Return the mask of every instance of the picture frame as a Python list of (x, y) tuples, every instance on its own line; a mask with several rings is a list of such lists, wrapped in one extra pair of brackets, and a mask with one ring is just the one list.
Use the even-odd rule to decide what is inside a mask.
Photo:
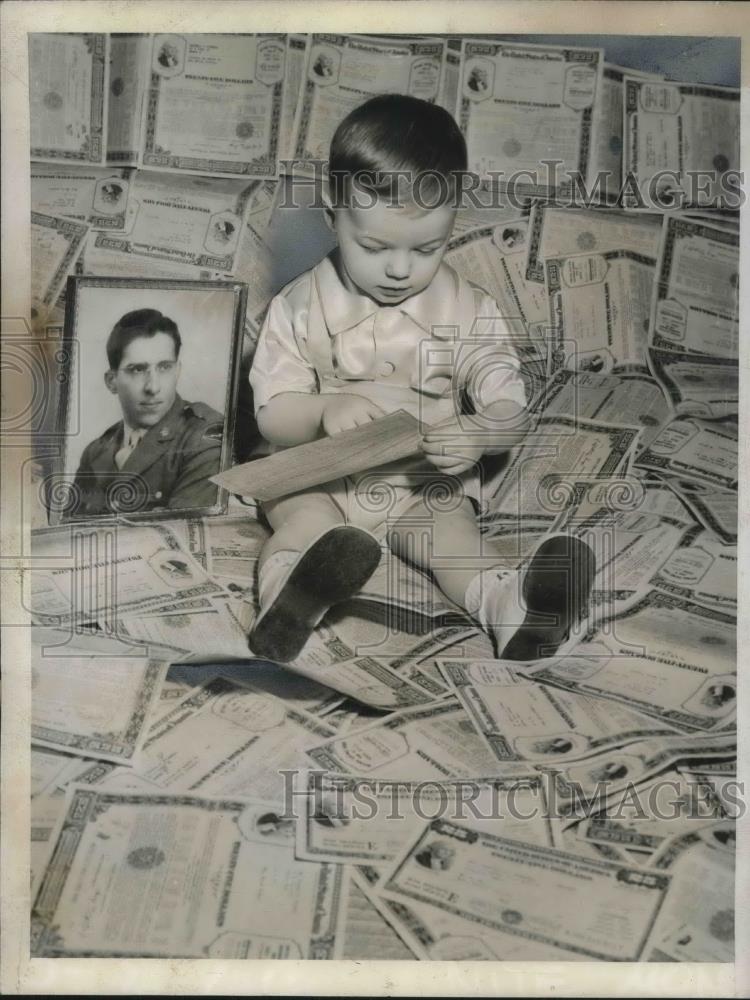
[(130, 521), (223, 514), (227, 509), (228, 493), (208, 479), (233, 464), (235, 420), (247, 286), (242, 282), (88, 276), (68, 278), (62, 347), (56, 354), (59, 365), (55, 426), (59, 447), (42, 491), (50, 525), (125, 517)]

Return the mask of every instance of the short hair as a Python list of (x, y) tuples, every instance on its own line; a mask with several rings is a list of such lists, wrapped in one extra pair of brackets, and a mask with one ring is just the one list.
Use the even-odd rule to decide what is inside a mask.
[(398, 190), (395, 171), (409, 171), (412, 183), (412, 196), (417, 191), (427, 207), (435, 207), (448, 201), (454, 194), (457, 175), (467, 171), (467, 153), (465, 140), (456, 122), (449, 112), (435, 104), (403, 94), (384, 94), (373, 97), (350, 112), (337, 128), (330, 145), (329, 170), (334, 206), (347, 205), (353, 179), (373, 193), (393, 197)]
[(110, 370), (115, 371), (119, 368), (125, 350), (132, 341), (141, 337), (152, 337), (157, 333), (164, 333), (171, 337), (174, 343), (176, 357), (180, 357), (181, 339), (176, 323), (156, 309), (141, 309), (128, 312), (116, 323), (107, 340), (106, 349)]

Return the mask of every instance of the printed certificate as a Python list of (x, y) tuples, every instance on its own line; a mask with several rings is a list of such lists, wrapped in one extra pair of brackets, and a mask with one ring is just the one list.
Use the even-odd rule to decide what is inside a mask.
[(545, 279), (544, 262), (548, 259), (590, 253), (603, 253), (608, 251), (625, 250), (653, 258), (657, 257), (661, 236), (661, 215), (635, 215), (601, 210), (560, 208), (537, 201), (531, 210), (528, 238), (526, 242), (526, 278), (543, 284)]
[(551, 259), (546, 261), (546, 282), (551, 326), (552, 372), (561, 367), (584, 371), (611, 372), (616, 365), (639, 364), (646, 354), (648, 318), (651, 306), (656, 259), (624, 249)]
[[(247, 284), (248, 289), (245, 322), (246, 333), (250, 333), (256, 342), (264, 318), (273, 294), (274, 284), (274, 270), (277, 263), (265, 238), (259, 233), (251, 214), (242, 228), (235, 258), (235, 277)], [(261, 223), (264, 213), (259, 213)], [(252, 213), (253, 199), (249, 211)]]
[(455, 117), (461, 73), (461, 58), (462, 38), (457, 36), (446, 38), (446, 43), (444, 51), (443, 66), (438, 103)]
[(91, 241), (91, 253), (94, 260), (99, 252), (112, 252), (142, 259), (148, 266), (191, 267), (195, 279), (205, 270), (232, 275), (236, 269), (242, 229), (246, 212), (258, 184), (240, 180), (167, 175), (148, 171), (137, 171), (131, 183), (131, 208), (127, 230), (121, 234), (97, 234)]
[(677, 413), (716, 418), (738, 413), (739, 374), (737, 364), (739, 349), (739, 232), (730, 227), (704, 220), (665, 216), (649, 328), (649, 363)]
[(720, 489), (691, 479), (682, 479), (666, 475), (659, 475), (693, 514), (699, 522), (712, 532), (727, 545), (737, 544), (738, 513), (738, 500), (736, 491)]
[(247, 631), (236, 615), (232, 613), (231, 602), (222, 596), (212, 598), (200, 598), (160, 608), (157, 613), (140, 612), (133, 615), (122, 615), (117, 619), (117, 631), (119, 636), (170, 648), (172, 660), (198, 662), (219, 657), (229, 660), (237, 658), (245, 660), (250, 656), (247, 643)]
[[(423, 901), (492, 929), (594, 958), (612, 961), (638, 960), (671, 881), (670, 876), (604, 861), (590, 861), (580, 856), (472, 830), (447, 821), (435, 820), (397, 861), (384, 878), (381, 894), (397, 902)], [(591, 905), (581, 906), (582, 895)]]
[(703, 530), (701, 525), (694, 525), (684, 533), (679, 546), (672, 554), (656, 571), (650, 580), (651, 585), (677, 596), (718, 608), (725, 608), (731, 613), (737, 613), (737, 548), (723, 544), (715, 539), (711, 532)]
[(116, 788), (121, 791), (129, 788), (170, 791), (198, 791), (202, 794), (243, 796), (259, 795), (276, 800), (283, 798), (285, 781), (280, 769), (296, 767), (304, 758), (304, 749), (334, 734), (333, 730), (316, 717), (276, 696), (246, 683), (219, 676), (192, 691), (153, 724), (131, 770), (118, 772)]
[(71, 274), (82, 251), (89, 231), (88, 223), (55, 215), (32, 211), (31, 216), (31, 316), (33, 320), (40, 320), (47, 316), (55, 305), (67, 278)]
[[(124, 233), (114, 238), (112, 234), (96, 233), (92, 239), (86, 242), (76, 267), (76, 273), (87, 275), (137, 278), (199, 280), (211, 280), (221, 276), (216, 270), (183, 263), (173, 259), (174, 255), (157, 256), (153, 251), (144, 253), (130, 252), (131, 245)], [(64, 308), (64, 291), (58, 304)], [(98, 240), (99, 235), (105, 236), (102, 240)]]
[(614, 201), (622, 185), (624, 76), (654, 80), (662, 79), (659, 75), (643, 73), (605, 62), (602, 76), (600, 94), (595, 108), (597, 141), (593, 156), (592, 175), (593, 179), (603, 174), (602, 191), (607, 201)]
[(71, 754), (124, 763), (130, 763), (144, 739), (149, 724), (149, 714), (158, 700), (161, 685), (167, 671), (167, 662), (149, 658), (146, 651), (114, 641), (108, 643), (100, 641), (87, 647), (82, 637), (77, 644), (67, 643), (61, 646), (45, 647), (35, 643), (32, 647), (32, 698), (31, 721), (32, 739), (37, 745), (64, 751)]
[(652, 347), (648, 351), (649, 365), (677, 413), (714, 419), (738, 414), (739, 405), (739, 369), (736, 361), (676, 350), (662, 350)]
[[(592, 165), (595, 146), (595, 107), (601, 81), (603, 49), (577, 47), (565, 48), (491, 41), (463, 40), (462, 75), (456, 116), (467, 141), (470, 170), (494, 185), (507, 186), (510, 177), (520, 171), (515, 191), (528, 196), (572, 193), (571, 174), (587, 180)], [(555, 158), (557, 167), (549, 170), (541, 164)]]
[(273, 804), (255, 800), (165, 794), (113, 793), (73, 785), (37, 894), (31, 917), (31, 955), (39, 957), (117, 957), (251, 959), (324, 959), (332, 957), (340, 911), (342, 870), (339, 866), (296, 861), (293, 824), (284, 826)]
[[(707, 819), (727, 817), (721, 802), (709, 781), (694, 774), (685, 775), (674, 769), (641, 784), (632, 798), (629, 792), (619, 803), (616, 798), (602, 813), (582, 822), (580, 829), (580, 839), (590, 844), (604, 845), (641, 853), (650, 859), (658, 848), (676, 834), (688, 832)], [(626, 802), (630, 808), (624, 808)]]
[(737, 741), (733, 721), (714, 734), (697, 734), (647, 737), (620, 748), (611, 748), (589, 757), (553, 765), (547, 770), (554, 783), (554, 792), (550, 790), (563, 814), (568, 813), (573, 823), (580, 817), (580, 805), (587, 803), (597, 811), (604, 808), (611, 812), (628, 799), (632, 808), (633, 785), (638, 785), (642, 791), (644, 782), (669, 769), (679, 762), (687, 762), (693, 759), (719, 759), (730, 760), (736, 757)]
[(539, 325), (548, 323), (548, 311), (544, 290), (526, 278), (526, 247), (529, 222), (528, 218), (518, 218), (492, 226), (484, 226), (454, 237), (449, 241), (445, 259), (463, 276), (486, 290), (498, 303), (502, 315), (512, 332), (526, 340)]
[(110, 39), (110, 74), (107, 141), (107, 163), (137, 166), (142, 139), (143, 121), (143, 109), (149, 77), (149, 63), (151, 47), (151, 36), (144, 34), (111, 34)]
[(664, 217), (656, 286), (650, 323), (651, 346), (660, 350), (669, 350), (737, 361), (739, 346), (739, 232), (702, 221)]
[[(497, 661), (459, 661), (441, 660), (441, 670), (454, 689), (488, 747), (501, 763), (511, 760), (525, 760), (541, 763), (583, 756), (610, 746), (617, 746), (651, 735), (668, 735), (675, 732), (669, 726), (655, 726), (653, 720), (639, 712), (592, 697), (554, 690)], [(503, 836), (519, 836), (503, 832)]]
[(659, 432), (659, 428), (670, 415), (670, 409), (660, 385), (645, 372), (618, 372), (614, 374), (601, 374), (588, 371), (577, 372), (560, 367), (545, 385), (544, 391), (534, 403), (534, 409), (548, 417), (561, 416), (595, 419), (618, 425), (640, 425), (642, 429), (638, 444), (639, 449), (647, 446)]
[(430, 820), (438, 814), (468, 823), (472, 828), (547, 846), (554, 844), (541, 777), (532, 775), (529, 779), (466, 782), (432, 781), (420, 782), (377, 780), (313, 772), (307, 774), (302, 787), (306, 793), (305, 806), (298, 812), (296, 853), (299, 858), (348, 864), (369, 864), (393, 860)]
[(144, 134), (140, 165), (150, 169), (230, 177), (270, 178), (278, 176), (280, 129), (285, 73), (286, 35), (218, 34), (155, 34), (152, 43), (149, 86), (146, 100)]
[[(416, 780), (426, 778), (473, 777), (498, 774), (497, 762), (476, 733), (465, 711), (455, 698), (449, 698), (421, 708), (399, 711), (349, 736), (337, 737), (306, 751), (314, 764), (340, 773), (392, 779)], [(509, 764), (502, 777), (526, 777), (529, 773), (528, 765)]]
[(303, 89), (295, 123), (294, 144), (294, 172), (306, 173), (313, 172), (315, 167), (311, 160), (328, 160), (330, 143), (336, 128), (349, 112), (373, 95), (383, 93), (402, 93), (433, 102), (438, 98), (445, 41), (439, 38), (401, 41), (398, 37), (374, 37), (363, 35), (312, 34), (310, 42)]
[(38, 624), (58, 626), (73, 622), (161, 609), (179, 599), (185, 600), (223, 592), (222, 588), (208, 577), (202, 568), (180, 544), (176, 535), (164, 525), (95, 530), (88, 527), (76, 527), (74, 536), (67, 528), (40, 533), (36, 537), (34, 551), (36, 567), (31, 573), (31, 612)]
[(392, 711), (424, 704), (434, 700), (431, 695), (399, 674), (389, 665), (389, 656), (359, 655), (337, 636), (333, 630), (324, 625), (319, 632), (314, 633), (305, 648), (289, 665), (292, 670), (356, 699), (364, 704), (386, 711)]
[(555, 530), (574, 533), (583, 539), (595, 552), (597, 565), (591, 597), (590, 615), (600, 617), (614, 615), (628, 607), (647, 589), (654, 571), (674, 553), (683, 540), (686, 530), (697, 528), (689, 511), (665, 485), (628, 476), (591, 483), (579, 482), (572, 484), (572, 497)]
[(569, 502), (569, 489), (560, 485), (576, 475), (594, 479), (605, 479), (617, 473), (626, 465), (640, 433), (637, 428), (565, 416), (541, 416), (534, 430), (516, 452), (490, 500), (490, 511), (494, 514), (502, 513), (553, 522)]
[(662, 427), (657, 437), (639, 454), (636, 464), (643, 468), (697, 481), (726, 490), (738, 490), (738, 450), (737, 427), (729, 423), (720, 423), (685, 417), (677, 417)]
[(735, 863), (734, 846), (736, 835), (733, 822), (723, 821), (675, 837), (661, 847), (651, 863), (673, 874), (672, 887), (653, 932), (651, 961), (730, 962), (735, 961)]
[[(666, 81), (647, 81), (626, 76), (624, 116), (624, 172), (626, 180), (632, 174), (633, 188), (624, 190), (623, 205), (632, 208), (680, 208), (716, 206), (739, 209), (740, 123), (740, 91), (731, 88)], [(690, 178), (690, 172), (704, 171), (702, 178)]]
[(344, 891), (346, 896), (344, 925), (341, 933), (337, 939), (337, 948), (334, 958), (346, 960), (412, 960), (414, 955), (366, 894), (355, 879), (355, 870), (347, 866), (345, 870), (348, 876), (344, 881)]
[(109, 36), (105, 34), (43, 33), (29, 33), (30, 129), (31, 158), (37, 160), (72, 162), (84, 164), (102, 164), (106, 163), (109, 77)]
[(31, 201), (34, 212), (87, 222), (93, 230), (120, 231), (126, 228), (130, 186), (131, 169), (89, 168), (31, 162)]
[(638, 711), (686, 731), (721, 729), (736, 711), (736, 618), (724, 610), (717, 610), (661, 591), (651, 590), (632, 606), (613, 618), (601, 621), (569, 656), (542, 663), (533, 675), (535, 680), (602, 697), (612, 698)]
[(284, 171), (284, 161), (293, 157), (294, 126), (297, 109), (301, 101), (310, 39), (310, 34), (289, 34), (286, 40), (286, 56), (284, 89), (279, 130), (279, 147), (280, 171)]
[[(32, 800), (38, 797), (48, 797), (63, 788), (69, 782), (77, 780), (80, 773), (87, 769), (91, 762), (77, 757), (48, 748), (42, 748), (32, 744), (31, 755), (31, 786), (30, 791)], [(60, 633), (60, 639), (66, 639), (65, 633)]]

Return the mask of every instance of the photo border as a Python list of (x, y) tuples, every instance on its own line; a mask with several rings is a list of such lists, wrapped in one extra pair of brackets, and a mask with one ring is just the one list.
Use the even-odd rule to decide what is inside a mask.
[[(70, 399), (70, 376), (76, 355), (76, 332), (81, 308), (80, 293), (87, 288), (211, 292), (221, 290), (233, 292), (234, 302), (231, 322), (229, 359), (224, 404), (224, 422), (218, 473), (226, 471), (236, 462), (235, 434), (247, 291), (247, 286), (244, 282), (179, 279), (153, 279), (130, 277), (79, 275), (67, 278), (66, 300), (61, 369), (59, 373), (60, 390), (58, 396), (55, 425), (57, 435), (62, 441), (62, 447), (55, 456), (53, 476), (68, 485), (70, 473), (66, 468)], [(130, 523), (158, 520), (220, 515), (227, 512), (229, 493), (224, 487), (217, 487), (216, 504), (195, 507), (161, 508), (151, 511), (134, 511), (124, 515)], [(105, 520), (111, 523), (117, 512), (107, 510), (97, 514), (67, 517), (47, 504), (49, 526), (92, 524)]]

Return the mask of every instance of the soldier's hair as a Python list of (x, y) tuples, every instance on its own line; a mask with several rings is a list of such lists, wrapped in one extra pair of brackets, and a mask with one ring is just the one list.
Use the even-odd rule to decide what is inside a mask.
[(404, 94), (384, 94), (373, 97), (353, 110), (337, 127), (330, 146), (329, 175), (334, 206), (348, 205), (352, 180), (380, 197), (396, 197), (400, 188), (394, 185), (395, 172), (408, 172), (406, 180), (425, 202), (425, 207), (436, 207), (451, 200), (455, 193), (457, 176), (467, 171), (467, 152), (464, 137), (451, 114), (437, 105)]
[(121, 317), (112, 330), (107, 340), (106, 349), (110, 368), (113, 372), (118, 369), (127, 346), (134, 340), (141, 337), (152, 337), (157, 333), (164, 333), (172, 338), (175, 348), (175, 357), (179, 357), (181, 346), (181, 339), (177, 325), (173, 320), (154, 309), (141, 309), (129, 312)]

